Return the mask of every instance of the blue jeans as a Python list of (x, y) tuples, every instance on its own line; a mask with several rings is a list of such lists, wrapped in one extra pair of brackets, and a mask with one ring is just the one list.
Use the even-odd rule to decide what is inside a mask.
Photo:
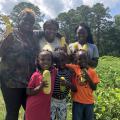
[(94, 106), (94, 104), (83, 104), (75, 102), (73, 102), (72, 113), (72, 120), (93, 120), (94, 119), (94, 115), (93, 117), (94, 114), (94, 110), (93, 112)]

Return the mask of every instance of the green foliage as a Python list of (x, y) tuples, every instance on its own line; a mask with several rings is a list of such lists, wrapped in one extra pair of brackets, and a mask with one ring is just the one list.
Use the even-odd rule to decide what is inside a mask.
[(119, 44), (120, 40), (119, 41), (120, 38), (119, 37), (120, 31), (120, 30), (119, 30), (115, 27), (111, 27), (111, 28), (104, 30), (103, 29), (103, 33), (101, 39), (101, 44), (102, 48), (101, 46), (102, 49), (100, 49), (100, 54), (103, 55), (107, 55), (120, 56), (120, 48), (119, 50), (120, 46), (120, 42)]
[(90, 28), (92, 32), (94, 40), (94, 41), (97, 45), (99, 50), (99, 52), (101, 56), (106, 55), (120, 56), (120, 36), (119, 38), (120, 32), (120, 15), (116, 15), (115, 17), (115, 21), (113, 21), (112, 17), (111, 17), (109, 8), (105, 8), (104, 4), (98, 3), (91, 7), (84, 5), (81, 6), (76, 8), (77, 9), (72, 9), (65, 13), (60, 13), (56, 19), (59, 21), (60, 25), (60, 32), (66, 36), (70, 41), (70, 42), (74, 42), (75, 40), (75, 29), (77, 25), (82, 22), (86, 23)]
[(98, 68), (97, 66), (97, 71), (100, 77), (101, 82), (98, 86), (97, 91), (95, 93), (96, 101), (95, 106), (95, 110), (96, 120), (120, 120), (120, 68), (119, 70), (120, 62), (120, 58), (115, 57), (111, 56), (104, 56), (100, 58)]
[(72, 42), (74, 41), (75, 31), (75, 29), (79, 23), (85, 21), (83, 22), (88, 23), (89, 21), (91, 10), (91, 8), (87, 7), (89, 6), (83, 5), (79, 7), (78, 6), (76, 10), (72, 9), (70, 10), (66, 13), (60, 13), (56, 19), (57, 19), (58, 22), (59, 20), (60, 26), (61, 24), (60, 31), (66, 35), (71, 41)]
[(4, 24), (5, 24), (1, 16), (3, 15), (0, 11), (0, 39), (1, 41), (1, 36), (4, 31), (3, 28)]
[(111, 88), (107, 88), (107, 89), (105, 88), (101, 89), (99, 88), (96, 93), (96, 100), (97, 98), (95, 106), (95, 112), (96, 120), (120, 120), (120, 89), (116, 88), (115, 89)]
[(120, 88), (120, 70), (119, 68), (120, 64), (119, 60), (120, 62), (120, 58), (115, 57), (111, 56), (104, 56), (100, 58), (99, 63), (97, 69), (97, 71), (100, 77), (101, 81), (101, 84), (100, 82), (99, 87), (108, 89), (109, 88)]
[(115, 18), (115, 22), (116, 28), (118, 28), (120, 31), (120, 15), (117, 15), (113, 18)]

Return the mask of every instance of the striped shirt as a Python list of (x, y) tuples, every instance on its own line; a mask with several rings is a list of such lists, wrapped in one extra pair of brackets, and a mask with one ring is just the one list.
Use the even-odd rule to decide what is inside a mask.
[(71, 70), (67, 68), (66, 68), (62, 70), (58, 70), (56, 77), (55, 84), (54, 85), (54, 89), (52, 97), (57, 99), (61, 99), (59, 100), (66, 98), (69, 92), (70, 88), (69, 87), (65, 87), (65, 90), (63, 91), (60, 90), (60, 78), (63, 77), (64, 77), (66, 81), (71, 83), (72, 76), (73, 74)]

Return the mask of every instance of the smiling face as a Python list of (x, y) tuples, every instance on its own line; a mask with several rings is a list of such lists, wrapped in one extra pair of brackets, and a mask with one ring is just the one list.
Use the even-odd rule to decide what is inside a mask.
[(50, 25), (46, 27), (44, 31), (45, 32), (45, 36), (48, 41), (51, 42), (53, 41), (56, 35), (57, 31), (57, 29), (55, 25)]
[(49, 42), (55, 41), (54, 40), (58, 31), (59, 26), (57, 22), (54, 20), (49, 20), (45, 22), (43, 26), (46, 40)]
[(45, 70), (50, 68), (52, 64), (52, 54), (48, 51), (42, 51), (39, 55), (38, 59), (38, 63), (41, 68), (41, 69)]
[(80, 26), (79, 26), (76, 31), (76, 34), (77, 38), (80, 43), (81, 44), (85, 44), (87, 41), (88, 34), (86, 29), (84, 27)]

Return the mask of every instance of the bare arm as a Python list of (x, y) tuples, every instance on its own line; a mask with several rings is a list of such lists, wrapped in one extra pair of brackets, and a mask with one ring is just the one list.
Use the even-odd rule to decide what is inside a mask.
[(27, 92), (26, 90), (27, 95), (32, 96), (37, 95), (41, 90), (42, 92), (43, 87), (47, 87), (48, 86), (46, 82), (45, 81), (43, 82), (38, 86), (34, 88), (27, 88)]
[(85, 75), (84, 78), (85, 76), (85, 78), (88, 82), (92, 90), (96, 90), (97, 86), (97, 85), (93, 83), (93, 82), (86, 71), (84, 71)]
[(98, 58), (92, 58), (94, 59), (90, 59), (88, 62), (90, 63), (88, 63), (91, 67), (96, 68), (98, 64)]

